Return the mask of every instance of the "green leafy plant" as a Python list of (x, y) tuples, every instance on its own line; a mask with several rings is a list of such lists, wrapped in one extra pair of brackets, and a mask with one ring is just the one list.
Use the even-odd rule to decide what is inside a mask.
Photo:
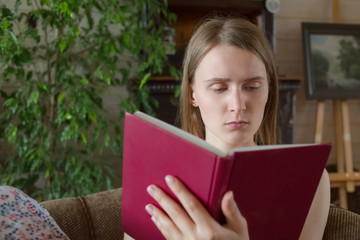
[[(33, 193), (32, 196), (40, 200), (86, 194), (111, 187), (109, 164), (103, 154), (106, 149), (112, 149), (120, 160), (122, 142), (121, 121), (124, 111), (132, 111), (141, 108), (152, 114), (152, 108), (156, 102), (151, 100), (146, 83), (152, 75), (161, 73), (167, 59), (166, 51), (168, 47), (164, 40), (173, 31), (168, 27), (177, 17), (167, 11), (167, 0), (101, 0), (30, 0), (24, 1), (16, 0), (14, 6), (0, 6), (0, 62), (1, 80), (0, 141), (7, 146), (8, 158), (1, 160), (0, 171), (1, 183), (15, 186)], [(129, 85), (129, 79), (141, 79), (130, 85), (134, 88), (128, 96), (119, 96), (120, 119), (111, 119), (109, 113), (103, 106), (103, 96), (110, 88)]]

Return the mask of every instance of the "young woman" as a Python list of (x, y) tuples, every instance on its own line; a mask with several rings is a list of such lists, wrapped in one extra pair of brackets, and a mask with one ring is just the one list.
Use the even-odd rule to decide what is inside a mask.
[[(269, 144), (276, 144), (276, 115), (278, 104), (278, 85), (272, 51), (265, 37), (256, 26), (243, 19), (221, 19), (217, 18), (205, 21), (196, 31), (189, 42), (184, 59), (181, 95), (181, 113), (183, 129), (204, 139), (218, 148), (225, 151), (235, 147)], [(227, 192), (222, 199), (221, 207), (226, 219), (226, 224), (221, 225), (215, 221), (197, 199), (186, 188), (179, 180), (172, 176), (166, 176), (165, 180), (170, 188), (180, 201), (181, 206), (155, 185), (150, 185), (147, 190), (163, 209), (162, 210), (151, 204), (147, 205), (146, 209), (154, 223), (166, 239), (249, 239), (246, 220), (241, 214), (235, 202), (231, 191)], [(327, 173), (324, 171), (301, 235), (300, 239), (322, 239), (327, 219), (330, 200), (330, 186)]]

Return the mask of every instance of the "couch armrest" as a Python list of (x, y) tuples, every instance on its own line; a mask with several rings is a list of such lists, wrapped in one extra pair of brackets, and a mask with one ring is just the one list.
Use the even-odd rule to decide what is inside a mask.
[(342, 239), (351, 240), (356, 240), (360, 239), (360, 215), (347, 210), (342, 208), (331, 205), (328, 218), (323, 240), (344, 240)]
[(121, 209), (122, 189), (114, 189), (116, 190), (111, 190), (87, 195), (83, 197), (70, 198), (66, 198), (42, 202), (42, 205), (46, 208), (62, 230), (67, 234), (70, 239), (79, 240), (104, 240), (123, 239), (123, 232), (121, 226)]

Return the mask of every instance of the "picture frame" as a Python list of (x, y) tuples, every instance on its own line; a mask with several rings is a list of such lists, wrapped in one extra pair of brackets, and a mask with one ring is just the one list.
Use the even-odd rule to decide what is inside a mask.
[(302, 22), (302, 28), (304, 63), (306, 93), (307, 99), (316, 99), (320, 100), (331, 99), (360, 99), (360, 25), (356, 24), (322, 23)]

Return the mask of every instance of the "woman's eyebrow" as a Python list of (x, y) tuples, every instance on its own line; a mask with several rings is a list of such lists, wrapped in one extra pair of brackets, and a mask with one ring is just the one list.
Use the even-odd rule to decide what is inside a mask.
[(260, 81), (258, 80), (262, 81), (265, 81), (266, 79), (266, 77), (262, 76), (253, 76), (255, 77), (251, 77), (244, 80), (244, 81), (248, 82), (255, 81)]
[(228, 82), (231, 80), (228, 78), (222, 78), (214, 77), (216, 78), (211, 78), (204, 81), (207, 82), (212, 83), (215, 82)]
[[(223, 82), (228, 82), (232, 80), (228, 78), (214, 77), (215, 78), (211, 78), (204, 81), (208, 83)], [(246, 82), (257, 81), (261, 80), (259, 81), (265, 81), (266, 79), (266, 77), (262, 76), (259, 75), (259, 76), (250, 77), (244, 80)]]

